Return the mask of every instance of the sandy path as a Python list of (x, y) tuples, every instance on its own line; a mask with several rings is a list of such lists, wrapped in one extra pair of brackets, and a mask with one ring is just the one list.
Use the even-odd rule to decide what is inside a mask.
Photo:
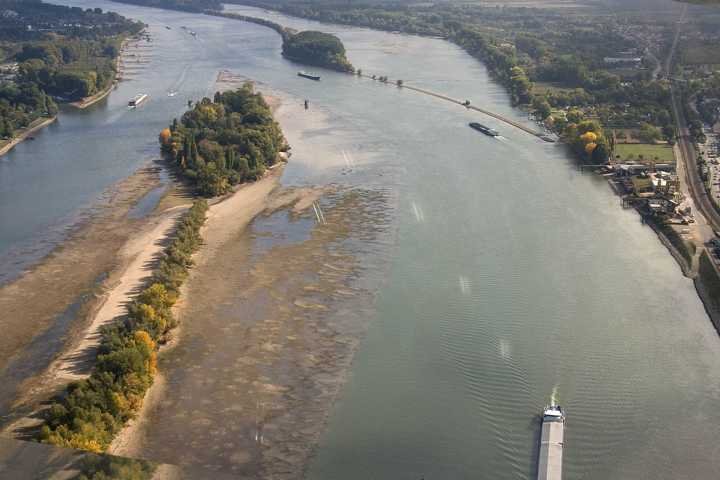
[(155, 224), (151, 225), (128, 242), (120, 253), (127, 265), (115, 283), (106, 294), (105, 299), (79, 342), (58, 360), (54, 368), (57, 377), (71, 381), (87, 376), (92, 366), (92, 360), (101, 340), (101, 327), (111, 324), (126, 313), (126, 306), (144, 285), (151, 275), (154, 263), (164, 249), (164, 241), (173, 230), (178, 217), (184, 209), (179, 208), (162, 216)]

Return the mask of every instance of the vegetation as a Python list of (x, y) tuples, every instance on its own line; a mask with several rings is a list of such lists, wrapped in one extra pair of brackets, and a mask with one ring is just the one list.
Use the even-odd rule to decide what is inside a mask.
[(347, 59), (345, 53), (345, 49), (340, 39), (333, 35), (316, 31), (304, 31), (284, 38), (282, 50), (284, 56), (293, 60), (306, 64), (319, 66), (330, 69), (345, 72), (354, 72), (354, 69)]
[(714, 267), (707, 251), (705, 251), (700, 255), (698, 277), (707, 291), (710, 304), (709, 307), (716, 313), (720, 312), (720, 279)]
[(57, 101), (74, 101), (91, 95), (109, 86), (115, 77), (115, 61), (123, 37), (141, 31), (142, 25), (113, 13), (105, 13), (99, 8), (86, 10), (42, 3), (38, 0), (0, 0), (0, 8), (3, 12), (3, 21), (0, 27), (0, 53), (2, 57), (3, 82), (0, 88), (0, 138), (11, 139), (19, 129), (25, 128), (41, 117), (51, 117), (57, 113)]
[[(191, 256), (201, 243), (200, 229), (204, 222), (208, 206), (206, 200), (198, 200), (180, 220), (171, 243), (165, 250), (150, 285), (142, 291), (129, 306), (126, 318), (120, 323), (108, 327), (103, 330), (96, 366), (88, 379), (70, 384), (63, 398), (57, 400), (49, 409), (39, 437), (42, 442), (97, 452), (105, 451), (116, 434), (140, 408), (146, 391), (151, 386), (156, 369), (157, 345), (176, 324), (171, 312), (180, 288), (192, 264)], [(108, 478), (99, 474), (103, 469), (99, 468), (89, 478)]]
[(675, 248), (687, 263), (688, 267), (692, 264), (692, 259), (697, 248), (693, 242), (688, 242), (669, 224), (663, 218), (657, 218), (647, 217), (645, 221), (651, 221)]
[(156, 468), (152, 463), (142, 460), (104, 455), (85, 454), (74, 467), (79, 468), (80, 472), (73, 480), (148, 480), (152, 478)]
[(235, 91), (215, 94), (214, 100), (205, 98), (184, 114), (179, 122), (175, 119), (171, 126), (163, 130), (159, 137), (161, 148), (174, 162), (181, 173), (202, 195), (213, 196), (225, 193), (235, 184), (259, 178), (266, 168), (276, 163), (279, 152), (286, 151), (288, 147), (277, 123), (273, 120), (272, 112), (260, 94), (254, 92), (252, 84), (248, 82)]

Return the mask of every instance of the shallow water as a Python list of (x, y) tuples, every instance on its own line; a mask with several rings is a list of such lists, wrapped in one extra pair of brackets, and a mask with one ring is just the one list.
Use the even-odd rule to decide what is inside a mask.
[[(280, 38), (269, 29), (236, 21), (94, 1), (77, 0), (69, 4), (113, 9), (148, 23), (156, 41), (152, 64), (136, 81), (124, 83), (98, 111), (70, 116), (0, 161), (30, 191), (40, 191), (53, 182), (58, 212), (42, 212), (42, 203), (2, 187), (3, 222), (15, 203), (28, 209), (27, 217), (11, 215), (23, 244), (45, 234), (56, 218), (76, 211), (114, 178), (120, 178), (155, 151), (156, 132), (183, 109), (185, 99), (207, 91), (220, 68), (252, 77), (286, 101), (278, 113), (294, 153), (282, 181), (287, 185), (335, 183), (346, 189), (358, 187), (383, 193), (387, 215), (348, 231), (342, 247), (358, 265), (384, 258), (353, 277), (369, 295), (360, 314), (341, 308), (353, 304), (336, 298), (325, 316), (308, 316), (314, 322), (347, 320), (356, 339), (369, 326), (306, 475), (312, 479), (397, 478), (533, 478), (539, 430), (537, 416), (555, 388), (568, 416), (563, 474), (565, 479), (716, 478), (720, 475), (716, 425), (720, 424), (720, 343), (692, 286), (654, 235), (632, 211), (622, 210), (604, 180), (578, 172), (564, 150), (472, 112), (417, 93), (323, 70), (321, 83), (296, 77), (299, 67), (279, 57)], [(183, 395), (169, 399), (167, 415), (186, 415), (150, 425), (147, 457), (248, 474), (283, 465), (285, 475), (299, 475), (305, 454), (268, 458), (265, 453), (290, 444), (286, 435), (266, 448), (252, 444), (258, 428), (236, 420), (231, 401), (248, 402), (245, 377), (224, 383), (240, 353), (231, 349), (248, 334), (242, 325), (266, 326), (261, 297), (249, 304), (230, 293), (221, 313), (204, 317), (209, 329), (235, 317), (241, 326), (228, 324), (221, 337), (199, 335), (181, 343), (171, 358), (173, 385)], [(273, 18), (293, 28), (316, 28), (340, 35), (352, 62), (367, 73), (386, 74), (525, 121), (482, 65), (444, 41), (335, 26), (324, 26), (244, 7), (230, 9)], [(307, 227), (284, 231), (282, 215), (258, 220), (250, 230), (261, 236), (239, 239), (234, 248), (264, 256), (276, 249), (302, 249), (307, 243)], [(64, 183), (46, 177), (49, 147), (69, 157), (84, 148), (91, 153), (62, 169), (70, 179), (87, 175), (80, 193), (66, 196)], [(314, 266), (284, 278), (275, 302), (288, 301), (282, 291), (293, 291), (311, 280)], [(141, 90), (153, 95), (139, 120), (123, 109), (126, 99)], [(465, 125), (476, 119), (502, 132), (503, 140), (484, 137)], [(211, 414), (211, 421), (227, 429), (215, 444), (201, 422)], [(388, 243), (362, 233), (389, 222)], [(187, 360), (206, 354), (213, 368), (200, 372)], [(122, 160), (91, 154), (101, 141)], [(277, 374), (263, 382), (288, 386), (298, 379)], [(222, 277), (233, 285), (245, 285), (247, 272), (238, 268), (235, 277)], [(198, 41), (181, 31), (181, 24), (198, 31)], [(167, 89), (180, 89), (178, 97), (161, 96)], [(310, 98), (310, 112), (302, 110), (303, 98)], [(212, 350), (223, 341), (222, 356)], [(231, 446), (224, 434), (238, 438)]]

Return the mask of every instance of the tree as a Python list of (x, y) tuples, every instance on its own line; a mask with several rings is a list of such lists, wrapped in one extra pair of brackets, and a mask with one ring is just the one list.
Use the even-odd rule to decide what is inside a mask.
[(532, 105), (536, 112), (540, 117), (543, 120), (547, 119), (551, 115), (552, 111), (551, 107), (549, 103), (545, 97), (541, 96), (534, 96)]
[(163, 150), (167, 150), (171, 147), (172, 143), (172, 134), (170, 128), (166, 128), (161, 131), (159, 137), (159, 141)]
[(643, 122), (640, 126), (640, 130), (638, 135), (640, 139), (647, 143), (653, 143), (663, 137), (660, 129), (648, 123)]

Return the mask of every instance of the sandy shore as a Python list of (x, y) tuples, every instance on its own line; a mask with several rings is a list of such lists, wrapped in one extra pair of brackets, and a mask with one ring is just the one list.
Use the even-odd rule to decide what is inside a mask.
[(37, 124), (29, 128), (24, 130), (10, 141), (10, 142), (1, 148), (0, 149), (0, 156), (5, 154), (12, 150), (15, 146), (23, 141), (37, 131), (47, 126), (57, 120), (57, 116), (53, 116), (44, 120)]

